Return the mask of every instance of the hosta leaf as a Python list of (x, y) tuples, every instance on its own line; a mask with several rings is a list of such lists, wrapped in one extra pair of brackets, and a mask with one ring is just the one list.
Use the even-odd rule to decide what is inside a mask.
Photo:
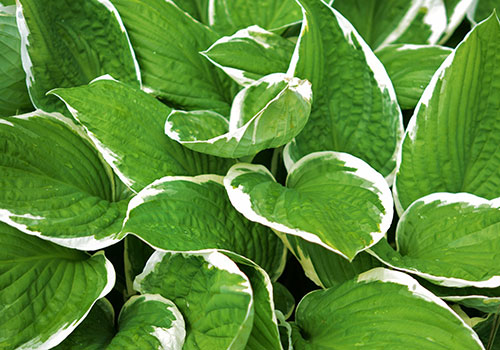
[(500, 249), (500, 240), (497, 233), (500, 227), (500, 204), (499, 200), (491, 201), (466, 193), (453, 194), (449, 193), (436, 193), (417, 200), (406, 210), (399, 222), (396, 234), (397, 252), (392, 249), (384, 240), (371, 249), (374, 254), (386, 264), (418, 275), (440, 285), (459, 287), (470, 286), (491, 288), (500, 286), (500, 257), (497, 253)]
[(28, 93), (26, 85), (26, 76), (23, 70), (20, 51), (21, 45), (20, 36), (16, 25), (15, 6), (0, 8), (0, 117), (18, 114), (21, 112), (27, 112), (33, 109)]
[(277, 183), (270, 172), (261, 165), (238, 163), (231, 168), (224, 180), (224, 184), (234, 207), (250, 220), (266, 225), (277, 231), (297, 236), (337, 253), (350, 260), (354, 259), (356, 254), (374, 244), (382, 238), (389, 227), (393, 216), (393, 204), (389, 188), (382, 176), (361, 160), (345, 153), (329, 152), (318, 152), (305, 157), (295, 164), (288, 175), (286, 188)]
[(273, 280), (277, 279), (283, 270), (286, 259), (286, 249), (278, 237), (268, 228), (259, 224), (249, 221), (233, 208), (228, 198), (222, 182), (222, 177), (213, 175), (202, 175), (195, 177), (166, 177), (156, 181), (139, 193), (131, 201), (128, 208), (127, 217), (122, 230), (123, 234), (132, 233), (156, 248), (175, 251), (189, 251), (213, 248), (233, 251), (254, 261), (270, 273)]
[(134, 283), (135, 289), (142, 293), (150, 293), (159, 294), (175, 303), (184, 317), (187, 333), (183, 350), (200, 349), (237, 350), (244, 349), (251, 330), (254, 316), (254, 302), (252, 290), (248, 279), (230, 259), (221, 253), (213, 251), (186, 253), (173, 253), (156, 251), (149, 260), (142, 274), (137, 277)]
[(255, 0), (250, 2), (245, 0), (211, 0), (209, 3), (209, 21), (211, 26), (218, 32), (223, 35), (231, 35), (238, 30), (253, 25), (257, 25), (265, 29), (280, 32), (287, 26), (302, 19), (300, 8), (294, 0)]
[(286, 321), (285, 317), (280, 311), (276, 310), (276, 315), (278, 322), (278, 327), (280, 334), (280, 338), (283, 350), (293, 350), (292, 334), (292, 330), (291, 325), (287, 322)]
[(377, 259), (365, 252), (360, 252), (351, 262), (341, 256), (317, 244), (312, 243), (296, 236), (279, 234), (282, 239), (301, 265), (306, 276), (319, 286), (323, 288), (333, 287), (351, 279), (361, 273), (382, 265)]
[(48, 114), (38, 111), (28, 114), (0, 119), (0, 201), (0, 220), (26, 233), (41, 237), (67, 247), (88, 250), (96, 250), (117, 242), (126, 210), (128, 200), (114, 202), (112, 175), (109, 168), (102, 162), (89, 142), (83, 138), (82, 130), (60, 114)]
[(293, 42), (255, 25), (250, 27), (240, 30), (231, 36), (224, 37), (218, 40), (207, 50), (201, 53), (205, 56), (212, 62), (241, 85), (247, 85), (269, 74), (273, 73), (286, 72), (295, 47)]
[(448, 22), (446, 30), (443, 36), (440, 41), (441, 44), (445, 42), (452, 35), (455, 30), (460, 24), (468, 11), (473, 5), (476, 0), (443, 0), (445, 4), (447, 13)]
[(413, 45), (390, 45), (376, 52), (377, 56), (384, 65), (394, 85), (399, 104), (402, 109), (413, 109), (417, 104), (426, 86), (427, 86), (435, 72), (452, 51), (451, 49), (441, 46)]
[(374, 49), (388, 45), (397, 41), (414, 44), (435, 44), (445, 30), (447, 22), (445, 6), (442, 0), (413, 0), (409, 1), (389, 0), (335, 0), (333, 6), (349, 20), (368, 44)]
[(65, 111), (64, 104), (54, 97), (45, 95), (48, 91), (54, 88), (80, 86), (104, 74), (109, 74), (120, 80), (133, 85), (140, 85), (140, 71), (122, 22), (116, 10), (108, 0), (41, 1), (33, 0), (19, 0), (17, 10), (17, 20), (22, 42), (21, 50), (24, 69), (26, 73), (29, 93), (34, 105), (47, 112)]
[[(158, 295), (146, 294), (131, 297), (123, 306), (118, 319), (118, 331), (113, 330), (114, 317), (109, 319), (109, 312), (105, 307), (98, 308), (94, 307), (89, 315), (81, 325), (61, 344), (54, 350), (86, 350), (101, 349), (110, 350), (119, 349), (123, 350), (130, 349), (153, 350), (181, 350), (184, 342), (185, 335), (184, 320), (176, 306), (169, 300)], [(107, 340), (104, 342), (95, 340), (101, 336)]]
[(314, 99), (309, 122), (293, 143), (284, 151), (287, 168), (303, 156), (312, 152), (328, 150), (347, 152), (364, 160), (386, 177), (394, 170), (396, 163), (396, 152), (403, 132), (401, 114), (392, 84), (381, 63), (347, 20), (323, 2), (314, 0), (300, 0), (305, 12), (305, 17), (298, 43), (289, 72), (302, 79), (307, 79), (312, 83)]
[(161, 98), (170, 105), (189, 110), (198, 109), (210, 109), (227, 115), (234, 91), (234, 86), (231, 80), (198, 53), (205, 50), (219, 38), (217, 34), (188, 15), (170, 0), (151, 0), (147, 1), (133, 0), (113, 0), (125, 24), (135, 50), (142, 71), (144, 89)]
[(103, 253), (98, 253), (92, 256), (80, 251), (68, 249), (33, 236), (26, 235), (12, 227), (0, 223), (0, 293), (0, 348), (5, 350), (18, 349), (48, 349), (60, 343), (85, 317), (96, 300), (110, 292), (115, 282), (115, 273), (112, 265), (105, 257)]
[(264, 77), (239, 92), (234, 100), (229, 121), (219, 114), (212, 111), (199, 111), (187, 112), (174, 110), (168, 117), (165, 126), (165, 131), (167, 135), (189, 149), (221, 157), (236, 158), (254, 155), (262, 150), (281, 146), (288, 142), (300, 132), (306, 124), (309, 116), (311, 105), (311, 85), (308, 81), (288, 77), (282, 73), (276, 73)]
[(487, 18), (494, 10), (497, 12), (500, 10), (500, 2), (497, 0), (477, 0), (469, 9), (468, 14), (468, 18), (475, 24)]
[(217, 173), (224, 174), (233, 162), (204, 155), (188, 150), (166, 137), (163, 131), (165, 120), (171, 109), (146, 93), (122, 83), (113, 80), (108, 77), (103, 77), (86, 86), (66, 89), (58, 89), (51, 91), (64, 101), (75, 118), (83, 124), (88, 134), (106, 161), (115, 171), (123, 182), (133, 190), (137, 192), (153, 181), (163, 176), (170, 175), (196, 175), (204, 173)]
[(474, 326), (474, 330), (478, 335), (483, 342), (483, 344), (489, 344), (491, 341), (491, 345), (488, 345), (488, 350), (500, 350), (500, 338), (493, 332), (497, 332), (498, 328), (498, 316), (493, 315), (489, 315), (489, 316), (484, 322), (480, 322)]
[(496, 83), (500, 78), (500, 71), (496, 64), (500, 56), (500, 25), (497, 16), (493, 16), (476, 27), (447, 59), (433, 77), (422, 97), (409, 124), (402, 147), (401, 159), (395, 181), (396, 206), (401, 214), (414, 200), (435, 192), (467, 192), (489, 199), (499, 197), (500, 175), (499, 169), (500, 159), (500, 150), (498, 146), (500, 135), (498, 128), (500, 117), (500, 85)]
[(295, 300), (293, 296), (289, 290), (282, 284), (276, 281), (273, 285), (273, 297), (275, 308), (280, 311), (285, 319), (289, 318), (292, 314), (295, 307)]
[(313, 292), (304, 297), (297, 308), (296, 319), (292, 334), (295, 350), (311, 349), (309, 350), (322, 349), (348, 350), (356, 348), (405, 350), (410, 349), (424, 349), (428, 350), (449, 349), (463, 350), (484, 349), (478, 337), (444, 302), (422, 287), (411, 277), (403, 273), (380, 268), (376, 268), (361, 275), (356, 279), (345, 283), (338, 287)]
[(204, 24), (208, 25), (208, 18), (209, 0), (174, 0), (175, 3), (182, 9), (188, 13), (194, 18), (198, 21)]
[(135, 236), (131, 235), (125, 236), (124, 243), (123, 262), (126, 286), (127, 290), (127, 297), (136, 294), (133, 288), (133, 282), (136, 276), (142, 272), (147, 261), (155, 250), (150, 246)]

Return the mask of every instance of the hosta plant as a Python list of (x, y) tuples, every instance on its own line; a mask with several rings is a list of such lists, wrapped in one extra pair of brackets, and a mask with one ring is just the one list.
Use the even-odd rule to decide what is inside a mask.
[(495, 337), (500, 321), (500, 37), (497, 2), (485, 0), (254, 0), (0, 0), (0, 331), (0, 350), (31, 349), (86, 350), (109, 349), (221, 350), (418, 349), (500, 349)]

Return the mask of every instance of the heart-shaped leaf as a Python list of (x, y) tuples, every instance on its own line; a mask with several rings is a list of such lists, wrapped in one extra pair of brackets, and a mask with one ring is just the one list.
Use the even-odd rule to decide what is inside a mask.
[(115, 273), (112, 265), (105, 257), (103, 253), (98, 253), (92, 256), (80, 251), (65, 248), (33, 236), (26, 235), (10, 226), (0, 223), (0, 295), (0, 349), (50, 349), (65, 339), (83, 320), (95, 302), (110, 292), (115, 282)]
[(312, 84), (314, 100), (308, 123), (292, 144), (285, 149), (284, 158), (288, 169), (303, 156), (312, 152), (329, 150), (350, 153), (364, 160), (383, 175), (389, 178), (396, 165), (396, 155), (403, 132), (401, 112), (398, 106), (394, 89), (385, 69), (368, 46), (347, 20), (338, 12), (321, 1), (313, 0), (299, 0), (305, 13), (302, 29), (289, 71), (293, 76), (309, 80)]
[(500, 227), (500, 200), (491, 201), (466, 193), (453, 194), (449, 193), (436, 193), (422, 198), (414, 202), (405, 212), (399, 221), (396, 236), (397, 252), (392, 249), (385, 240), (370, 249), (380, 260), (386, 264), (410, 273), (414, 273), (439, 285), (458, 287), (472, 286), (486, 288), (500, 287), (500, 257), (497, 253), (500, 249), (500, 240), (497, 235)]
[(125, 216), (128, 200), (115, 201), (114, 184), (111, 170), (102, 162), (94, 148), (85, 138), (82, 129), (60, 114), (48, 114), (38, 111), (28, 114), (0, 119), (0, 189), (0, 220), (26, 233), (37, 236), (67, 247), (85, 250), (97, 250), (115, 243), (120, 239), (119, 234)]
[(187, 112), (174, 110), (168, 117), (165, 127), (166, 134), (186, 147), (195, 151), (228, 158), (238, 158), (257, 154), (261, 150), (278, 147), (288, 142), (302, 130), (308, 121), (311, 105), (311, 85), (308, 81), (290, 77), (281, 73), (275, 73), (264, 77), (239, 92), (233, 102), (229, 121), (219, 114), (212, 111), (201, 111)]
[(19, 0), (17, 10), (17, 22), (21, 36), (21, 50), (24, 69), (26, 73), (29, 93), (35, 106), (47, 112), (65, 112), (64, 104), (54, 97), (45, 95), (48, 91), (54, 88), (80, 86), (104, 74), (109, 74), (131, 85), (140, 85), (139, 67), (123, 24), (117, 11), (109, 0), (85, 0), (40, 2), (36, 0)]
[(494, 15), (476, 27), (446, 60), (433, 77), (422, 97), (409, 124), (403, 143), (401, 158), (394, 185), (396, 205), (400, 214), (414, 201), (426, 195), (437, 192), (467, 192), (489, 199), (500, 196), (499, 186), (500, 182), (500, 149), (498, 145), (500, 138), (498, 127), (500, 119), (500, 86), (496, 83), (500, 78), (500, 70), (495, 66), (500, 57), (500, 24), (498, 18)]
[(391, 223), (393, 214), (393, 204), (389, 187), (382, 176), (360, 159), (345, 153), (331, 152), (319, 152), (308, 155), (295, 164), (288, 175), (286, 188), (276, 182), (271, 173), (261, 165), (240, 163), (233, 166), (224, 179), (224, 184), (234, 207), (250, 220), (266, 225), (279, 232), (298, 236), (313, 243), (318, 244), (350, 260), (360, 252), (379, 241), (385, 234)]

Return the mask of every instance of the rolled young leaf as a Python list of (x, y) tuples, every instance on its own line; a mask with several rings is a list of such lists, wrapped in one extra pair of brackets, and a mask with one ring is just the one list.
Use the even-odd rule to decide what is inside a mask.
[(107, 75), (93, 81), (87, 86), (54, 90), (50, 92), (64, 101), (75, 118), (81, 123), (103, 157), (125, 184), (136, 193), (158, 178), (169, 175), (196, 175), (206, 173), (214, 173), (225, 174), (228, 168), (232, 165), (233, 161), (208, 156), (191, 151), (166, 137), (163, 131), (164, 122), (171, 109), (146, 93), (115, 80)]
[(293, 345), (295, 350), (334, 350), (350, 350), (355, 348), (404, 350), (413, 349), (437, 350), (442, 349), (469, 350), (484, 349), (476, 333), (459, 318), (444, 302), (422, 287), (411, 277), (403, 273), (380, 268), (376, 268), (360, 275), (357, 279), (347, 282), (336, 288), (311, 292), (303, 298), (297, 308), (295, 322), (293, 326)]
[(255, 25), (240, 30), (231, 36), (224, 37), (216, 41), (211, 47), (201, 53), (213, 63), (241, 85), (248, 85), (265, 76), (272, 73), (286, 72), (288, 68), (295, 46), (291, 41), (271, 32), (269, 32)]
[(402, 118), (393, 86), (383, 66), (368, 46), (347, 20), (338, 12), (321, 1), (313, 0), (300, 0), (304, 13), (304, 19), (300, 36), (290, 65), (289, 74), (311, 81), (314, 99), (309, 120), (304, 129), (284, 152), (285, 164), (288, 169), (303, 156), (313, 152), (330, 150), (349, 153), (364, 160), (389, 180), (396, 164), (396, 156), (403, 133)]
[(499, 169), (500, 157), (498, 124), (500, 120), (500, 86), (496, 83), (500, 78), (500, 71), (496, 65), (500, 55), (500, 22), (493, 14), (489, 19), (476, 26), (436, 72), (421, 99), (410, 122), (403, 142), (402, 151), (394, 186), (396, 206), (400, 214), (414, 201), (426, 195), (437, 192), (467, 192), (489, 199), (500, 196), (500, 174)]
[(456, 28), (460, 25), (466, 14), (476, 0), (443, 0), (444, 4), (445, 3), (448, 21), (447, 22), (447, 27), (443, 36), (440, 40), (438, 44), (444, 44), (454, 32)]
[(497, 233), (500, 228), (500, 199), (491, 201), (466, 193), (453, 194), (449, 193), (436, 193), (424, 197), (416, 201), (405, 211), (398, 224), (396, 235), (397, 253), (383, 240), (369, 250), (385, 264), (415, 274), (442, 286), (461, 287), (471, 286), (483, 288), (489, 288), (500, 287), (500, 258), (498, 254), (500, 247), (500, 240)]
[(271, 173), (261, 165), (240, 163), (233, 166), (224, 179), (224, 184), (234, 207), (250, 220), (266, 225), (276, 231), (298, 236), (303, 239), (319, 245), (334, 252), (351, 261), (357, 254), (378, 242), (385, 234), (391, 223), (393, 214), (393, 203), (389, 187), (382, 176), (362, 160), (348, 154), (335, 152), (317, 152), (303, 158), (295, 164), (288, 175), (286, 188), (275, 182)]
[(221, 157), (236, 158), (255, 155), (262, 150), (281, 146), (288, 142), (300, 132), (307, 123), (311, 107), (312, 94), (311, 85), (308, 81), (290, 77), (282, 73), (276, 73), (264, 77), (239, 92), (233, 101), (229, 123), (222, 115), (211, 111), (199, 111), (187, 112), (173, 110), (168, 117), (165, 126), (165, 133), (172, 139), (192, 150)]
[(184, 316), (187, 333), (183, 350), (227, 349), (241, 350), (245, 348), (252, 326), (254, 315), (254, 299), (249, 280), (229, 258), (219, 252), (207, 250), (203, 252), (180, 253), (156, 251), (148, 261), (143, 272), (137, 276), (134, 285), (135, 289), (141, 293), (159, 294), (173, 301)]
[(91, 256), (83, 252), (66, 248), (60, 246), (33, 236), (26, 235), (10, 226), (0, 222), (0, 295), (0, 303), (2, 311), (0, 315), (0, 349), (50, 349), (65, 339), (83, 320), (95, 302), (110, 292), (115, 282), (115, 273), (112, 265), (101, 252)]
[(23, 66), (27, 76), (27, 85), (32, 102), (38, 108), (48, 112), (65, 112), (64, 104), (54, 97), (45, 95), (48, 91), (54, 88), (69, 87), (83, 85), (104, 74), (109, 74), (120, 80), (132, 85), (140, 86), (140, 74), (139, 67), (123, 24), (117, 11), (109, 0), (40, 1), (34, 0), (19, 0), (17, 10), (17, 20), (22, 42), (21, 50)]
[(426, 86), (427, 86), (435, 72), (452, 51), (452, 49), (442, 46), (418, 45), (390, 45), (376, 52), (376, 54), (387, 70), (395, 89), (399, 104), (402, 109), (413, 109), (417, 104)]
[(138, 193), (129, 203), (126, 219), (123, 226), (122, 234), (134, 234), (155, 248), (174, 251), (189, 251), (205, 249), (225, 249), (244, 256), (252, 260), (267, 271), (273, 280), (277, 279), (283, 271), (286, 259), (286, 249), (281, 241), (268, 227), (249, 221), (233, 208), (226, 193), (223, 183), (223, 178), (215, 175), (203, 175), (194, 177), (167, 177), (157, 180)]
[(97, 153), (85, 136), (82, 129), (60, 114), (48, 114), (38, 111), (28, 114), (0, 119), (0, 189), (0, 220), (28, 234), (34, 235), (67, 247), (85, 250), (97, 250), (117, 242), (126, 210), (128, 199), (115, 201), (113, 177), (111, 170), (99, 157)]
[(172, 0), (150, 0), (146, 1), (132, 0), (112, 0), (122, 17), (134, 47), (142, 71), (144, 89), (163, 100), (168, 104), (186, 110), (208, 109), (224, 114), (229, 113), (229, 104), (236, 91), (236, 85), (224, 73), (219, 71), (198, 53), (205, 50), (218, 39), (219, 35), (207, 27), (198, 22), (183, 11)]

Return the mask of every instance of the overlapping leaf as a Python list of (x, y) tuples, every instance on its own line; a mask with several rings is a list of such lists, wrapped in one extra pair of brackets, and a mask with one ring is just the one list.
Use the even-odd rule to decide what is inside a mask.
[(156, 251), (149, 260), (142, 274), (137, 277), (134, 283), (135, 289), (140, 292), (158, 294), (173, 301), (177, 306), (184, 317), (187, 333), (183, 350), (200, 349), (240, 350), (244, 349), (252, 328), (254, 316), (254, 296), (248, 279), (229, 258), (221, 253), (214, 251), (187, 253), (171, 253)]
[(189, 110), (208, 109), (224, 114), (229, 113), (229, 105), (235, 91), (235, 84), (202, 56), (198, 52), (205, 50), (219, 38), (215, 32), (195, 20), (179, 8), (171, 0), (152, 0), (148, 1), (128, 0), (113, 0), (124, 22), (137, 55), (143, 77), (143, 83), (145, 90), (161, 98), (171, 106)]
[(224, 184), (234, 207), (250, 220), (258, 222), (280, 232), (298, 236), (308, 241), (322, 246), (351, 260), (360, 252), (379, 241), (385, 234), (391, 223), (393, 212), (393, 204), (389, 188), (382, 176), (361, 160), (346, 153), (328, 152), (319, 152), (308, 155), (295, 164), (288, 175), (286, 188), (276, 183), (271, 173), (263, 166), (243, 163), (237, 164), (230, 169), (224, 180)]
[(500, 9), (500, 3), (496, 0), (476, 0), (473, 4), (469, 9), (468, 13), (468, 17), (474, 24), (483, 20), (487, 18), (495, 10), (497, 13)]
[(303, 156), (312, 152), (328, 150), (347, 152), (364, 160), (385, 176), (389, 176), (396, 166), (396, 154), (403, 131), (401, 114), (392, 84), (383, 67), (368, 46), (345, 18), (323, 2), (312, 0), (301, 0), (305, 15), (301, 33), (289, 72), (302, 79), (307, 79), (312, 83), (314, 99), (309, 122), (293, 143), (285, 151), (285, 159), (288, 170), (292, 164)]
[(160, 177), (170, 175), (196, 175), (206, 173), (217, 173), (224, 174), (234, 162), (228, 160), (211, 157), (190, 151), (165, 136), (163, 129), (165, 120), (171, 109), (144, 92), (111, 79), (107, 77), (103, 77), (86, 86), (66, 89), (58, 89), (51, 91), (64, 101), (75, 118), (84, 125), (87, 132), (108, 164), (113, 168), (123, 182), (136, 192)]
[(498, 127), (500, 119), (500, 87), (497, 83), (500, 79), (498, 64), (500, 56), (500, 23), (494, 15), (476, 27), (447, 59), (433, 77), (421, 99), (410, 122), (403, 144), (400, 164), (395, 183), (396, 205), (400, 213), (414, 201), (428, 194), (436, 192), (469, 192), (488, 199), (499, 197), (500, 174), (498, 170), (500, 163), (500, 150), (498, 146), (500, 135)]
[(68, 249), (35, 237), (27, 235), (3, 223), (0, 223), (0, 302), (0, 348), (5, 350), (16, 349), (48, 349), (60, 343), (84, 318), (90, 310), (95, 301), (110, 292), (115, 282), (115, 273), (112, 265), (101, 252), (92, 256), (80, 251)]
[(464, 18), (467, 12), (473, 5), (476, 0), (443, 0), (444, 4), (445, 3), (447, 15), (447, 27), (443, 36), (440, 40), (441, 45), (452, 35), (455, 30), (460, 24)]
[(307, 123), (311, 107), (312, 92), (311, 85), (308, 81), (290, 77), (283, 73), (276, 73), (264, 77), (239, 92), (233, 102), (229, 121), (222, 115), (209, 110), (187, 112), (174, 110), (168, 117), (165, 126), (165, 132), (171, 138), (179, 142), (184, 146), (195, 151), (228, 158), (236, 158), (255, 155), (262, 150), (281, 146), (288, 142), (300, 132)]
[(390, 45), (376, 52), (377, 56), (381, 61), (385, 67), (390, 77), (395, 89), (399, 104), (402, 109), (413, 109), (417, 104), (426, 86), (427, 86), (435, 72), (452, 51), (451, 49), (441, 46), (413, 45)]
[(255, 25), (250, 27), (240, 30), (231, 36), (224, 37), (218, 40), (208, 49), (201, 53), (205, 56), (214, 64), (219, 67), (241, 85), (247, 85), (269, 74), (273, 73), (286, 72), (288, 68), (295, 46), (291, 41)]
[(459, 287), (470, 286), (491, 288), (500, 286), (500, 258), (498, 254), (500, 247), (500, 240), (497, 235), (500, 227), (500, 203), (496, 201), (489, 201), (479, 197), (465, 193), (454, 194), (448, 193), (437, 193), (422, 198), (414, 202), (405, 212), (399, 221), (396, 234), (397, 252), (392, 249), (384, 240), (371, 249), (374, 254), (386, 264), (418, 275), (440, 285)]
[(422, 287), (411, 277), (403, 273), (377, 268), (360, 275), (357, 279), (347, 282), (336, 288), (312, 292), (305, 297), (298, 306), (295, 323), (293, 327), (294, 350), (310, 350), (323, 349), (348, 350), (356, 348), (405, 350), (410, 349), (426, 349), (430, 350), (447, 349), (465, 350), (484, 349), (476, 333), (459, 318), (444, 302)]
[(81, 129), (60, 114), (46, 114), (40, 111), (0, 120), (0, 197), (0, 220), (19, 229), (23, 232), (41, 237), (67, 247), (88, 250), (96, 250), (117, 242), (126, 210), (128, 199), (115, 202), (114, 185), (111, 171), (101, 160), (91, 145), (84, 137)]
[(17, 20), (22, 42), (21, 50), (24, 69), (27, 75), (28, 89), (34, 105), (47, 112), (65, 112), (64, 105), (55, 97), (45, 95), (48, 91), (54, 88), (80, 86), (104, 74), (110, 74), (116, 78), (133, 85), (140, 85), (140, 72), (125, 29), (117, 12), (109, 0), (83, 0), (42, 2), (35, 0), (19, 0), (17, 10)]
[(286, 256), (286, 249), (278, 237), (268, 228), (257, 223), (249, 221), (233, 208), (228, 198), (222, 182), (222, 177), (213, 175), (202, 175), (195, 177), (166, 177), (154, 182), (139, 193), (130, 201), (126, 219), (122, 230), (123, 234), (132, 233), (153, 246), (161, 249), (177, 251), (188, 251), (213, 248), (233, 251), (254, 261), (268, 272), (273, 280), (277, 279), (283, 270)]

